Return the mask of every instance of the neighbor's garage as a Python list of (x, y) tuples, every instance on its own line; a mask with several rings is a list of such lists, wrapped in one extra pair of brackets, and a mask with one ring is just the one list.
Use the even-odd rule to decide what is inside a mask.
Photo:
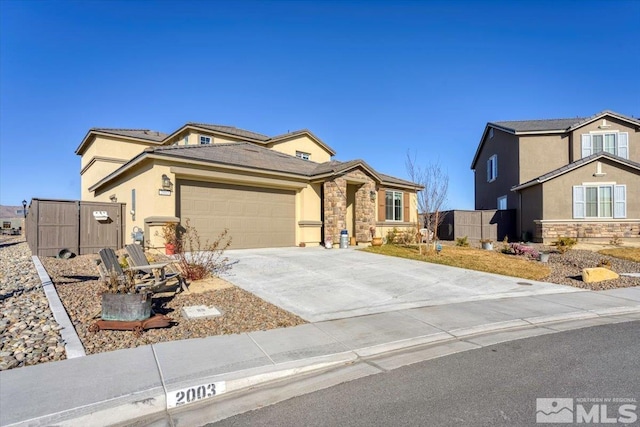
[(190, 223), (195, 227), (202, 238), (212, 240), (227, 227), (232, 238), (231, 249), (295, 246), (295, 191), (253, 187), (237, 185), (185, 180), (177, 180), (177, 215), (183, 221), (190, 218)]

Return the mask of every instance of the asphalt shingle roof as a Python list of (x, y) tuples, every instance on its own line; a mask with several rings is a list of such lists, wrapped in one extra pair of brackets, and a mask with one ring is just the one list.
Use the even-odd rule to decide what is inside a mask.
[(265, 135), (250, 131), (230, 126), (211, 124), (195, 123), (191, 122), (186, 124), (190, 125), (211, 130), (225, 133), (237, 136), (249, 138), (261, 141), (266, 141), (272, 138)]
[(556, 119), (541, 119), (531, 120), (507, 121), (489, 122), (488, 125), (494, 125), (518, 132), (553, 131), (565, 131), (581, 125), (586, 122), (590, 121), (597, 117), (607, 114), (620, 117), (640, 125), (640, 119), (629, 117), (609, 110), (605, 110), (589, 117), (583, 117)]
[(331, 173), (336, 174), (361, 164), (370, 169), (385, 183), (407, 186), (418, 186), (415, 183), (387, 175), (378, 173), (363, 161), (358, 159), (344, 162), (334, 160), (322, 163), (305, 160), (246, 142), (204, 145), (170, 146), (155, 147), (146, 151), (171, 157), (202, 161), (264, 170), (288, 173), (309, 177)]
[(132, 137), (134, 138), (145, 139), (156, 142), (161, 142), (169, 135), (162, 132), (149, 130), (150, 129), (125, 129), (103, 128), (93, 128), (89, 130), (98, 132), (105, 133), (122, 136)]

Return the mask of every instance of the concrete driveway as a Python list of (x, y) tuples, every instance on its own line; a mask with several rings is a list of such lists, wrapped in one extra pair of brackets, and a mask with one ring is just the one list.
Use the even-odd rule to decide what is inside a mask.
[(555, 293), (580, 292), (578, 288), (485, 273), (411, 260), (368, 253), (352, 249), (325, 249), (321, 247), (281, 248), (234, 250), (226, 253), (233, 265), (223, 278), (271, 303), (298, 315), (308, 321), (315, 322), (404, 309), (469, 301)]

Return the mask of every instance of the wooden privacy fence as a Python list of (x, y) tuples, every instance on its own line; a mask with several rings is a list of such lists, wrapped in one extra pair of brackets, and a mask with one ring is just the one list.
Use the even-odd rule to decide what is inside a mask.
[(115, 250), (122, 248), (124, 244), (125, 216), (126, 205), (122, 203), (74, 201), (66, 200), (32, 199), (26, 219), (26, 240), (33, 254), (40, 256), (57, 256), (64, 249), (78, 255), (96, 253), (103, 248), (111, 248)]
[(469, 241), (476, 242), (483, 239), (489, 239), (495, 242), (503, 240), (506, 235), (510, 241), (516, 240), (516, 210), (477, 210), (473, 211), (453, 210), (441, 212), (442, 217), (442, 221), (438, 229), (438, 237), (443, 240), (453, 240), (463, 237), (468, 237)]

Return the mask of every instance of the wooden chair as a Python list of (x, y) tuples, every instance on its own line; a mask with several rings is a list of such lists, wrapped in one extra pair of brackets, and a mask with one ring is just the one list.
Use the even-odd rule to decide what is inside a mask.
[(145, 256), (141, 246), (137, 244), (124, 245), (128, 256), (129, 263), (138, 270), (154, 277), (158, 281), (162, 281), (177, 280), (181, 289), (187, 291), (186, 281), (185, 281), (180, 272), (173, 271), (171, 266), (174, 262), (163, 262), (150, 264)]
[[(169, 279), (165, 278), (161, 273), (150, 275), (134, 266), (123, 269), (120, 265), (114, 250), (109, 248), (104, 248), (99, 251), (100, 259), (98, 263), (98, 268), (100, 275), (103, 280), (108, 280), (112, 271), (119, 277), (125, 277), (125, 271), (134, 271), (136, 283), (135, 287), (137, 291), (144, 290), (152, 292), (154, 297), (172, 296), (179, 291), (181, 282), (176, 280), (171, 284), (169, 284)], [(161, 267), (153, 265), (148, 265), (152, 269)]]

